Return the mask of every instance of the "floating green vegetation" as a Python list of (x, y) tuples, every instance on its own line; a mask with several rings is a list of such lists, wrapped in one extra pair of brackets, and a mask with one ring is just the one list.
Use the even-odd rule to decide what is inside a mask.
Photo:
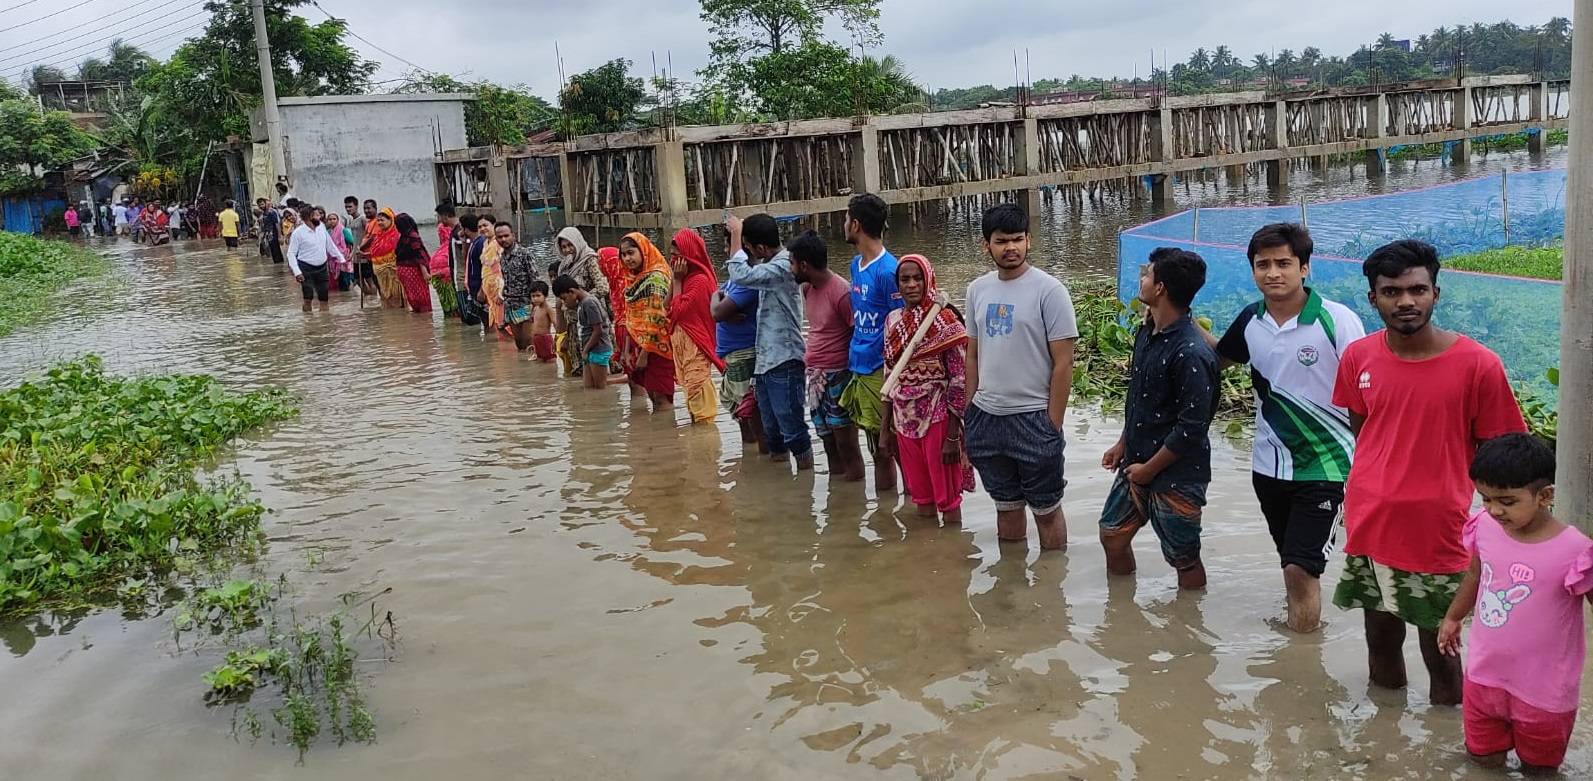
[[(1118, 297), (1114, 283), (1076, 283), (1070, 290), (1073, 297), (1080, 335), (1075, 347), (1072, 392), (1074, 398), (1097, 402), (1107, 409), (1121, 409), (1127, 392), (1130, 362), (1134, 343), (1134, 332), (1127, 324), (1134, 314)], [(1222, 390), (1217, 416), (1228, 435), (1237, 435), (1245, 431), (1244, 422), (1254, 416), (1254, 398), (1249, 373), (1230, 371), (1222, 374)]]
[[(1530, 136), (1527, 130), (1515, 133), (1476, 137), (1471, 140), (1473, 152), (1483, 154), (1494, 151), (1505, 152), (1526, 149), (1529, 145)], [(1445, 143), (1429, 143), (1396, 147), (1389, 153), (1388, 158), (1392, 160), (1407, 160), (1430, 159), (1441, 156), (1445, 151)], [(1568, 131), (1564, 129), (1552, 129), (1545, 132), (1545, 146), (1565, 146), (1568, 142)]]
[(38, 321), (49, 311), (49, 305), (57, 293), (75, 280), (105, 276), (111, 268), (110, 260), (84, 247), (63, 241), (45, 240), (22, 234), (0, 231), (0, 300), (5, 302), (0, 309), (0, 336), (4, 336), (17, 327)]
[(1552, 280), (1562, 279), (1564, 253), (1563, 246), (1530, 247), (1516, 246), (1507, 246), (1501, 248), (1448, 257), (1443, 260), (1445, 268), (1513, 276)]
[(135, 593), (145, 588), (146, 578), (175, 570), (190, 571), (208, 559), (256, 547), (263, 508), (251, 495), (247, 484), (235, 476), (203, 479), (196, 473), (202, 462), (239, 434), (297, 413), (289, 396), (278, 388), (245, 393), (230, 392), (208, 375), (169, 375), (128, 378), (107, 375), (97, 355), (56, 365), (40, 376), (0, 392), (0, 614), (85, 604), (117, 591)]
[[(1557, 444), (1557, 393), (1547, 393), (1525, 385), (1519, 385), (1514, 392), (1529, 430), (1534, 434), (1544, 439), (1552, 446)], [(1559, 383), (1559, 368), (1550, 368), (1546, 374), (1546, 379), (1557, 391)]]
[[(265, 737), (294, 746), (301, 757), (326, 734), (338, 744), (375, 741), (375, 722), (362, 693), (357, 665), (361, 660), (354, 643), (379, 646), (383, 654), (373, 661), (388, 661), (397, 641), (392, 613), (378, 611), (375, 600), (389, 590), (364, 599), (352, 594), (344, 595), (341, 608), (329, 615), (304, 617), (283, 605), (290, 601), (286, 577), (279, 577), (274, 587), (261, 580), (235, 579), (199, 590), (178, 606), (173, 621), (177, 643), (187, 651), (221, 653), (221, 662), (203, 675), (207, 705), (233, 707), (233, 737), (255, 741)], [(261, 712), (269, 714), (271, 727), (262, 719)]]

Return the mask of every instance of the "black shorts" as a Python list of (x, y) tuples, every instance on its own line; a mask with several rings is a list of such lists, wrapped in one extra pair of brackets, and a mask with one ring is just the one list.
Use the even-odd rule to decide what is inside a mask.
[(238, 237), (224, 237), (225, 246), (229, 249), (235, 249), (239, 247), (239, 241)]
[(1336, 547), (1344, 493), (1343, 484), (1329, 481), (1282, 481), (1253, 472), (1254, 488), (1283, 567), (1293, 563), (1315, 577), (1319, 577), (1325, 569), (1327, 558)]
[(308, 302), (313, 298), (324, 303), (329, 300), (329, 270), (327, 265), (317, 266), (304, 265), (299, 268), (302, 276), (301, 288), (304, 301)]

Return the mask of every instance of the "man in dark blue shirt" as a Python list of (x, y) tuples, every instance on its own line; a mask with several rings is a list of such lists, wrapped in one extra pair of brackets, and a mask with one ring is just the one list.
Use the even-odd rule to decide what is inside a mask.
[(1211, 474), (1208, 431), (1219, 394), (1218, 361), (1190, 316), (1190, 304), (1205, 282), (1206, 266), (1201, 256), (1187, 250), (1158, 248), (1141, 274), (1139, 299), (1149, 307), (1149, 317), (1136, 334), (1122, 437), (1103, 457), (1102, 466), (1118, 473), (1100, 520), (1100, 534), (1110, 574), (1131, 574), (1137, 569), (1131, 545), (1133, 537), (1148, 521), (1159, 539), (1165, 560), (1177, 570), (1180, 589), (1202, 589), (1207, 579), (1200, 557), (1200, 519)]

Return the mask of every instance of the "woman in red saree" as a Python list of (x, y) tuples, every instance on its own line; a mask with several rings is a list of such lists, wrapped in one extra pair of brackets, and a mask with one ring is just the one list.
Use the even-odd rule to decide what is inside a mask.
[(652, 402), (654, 411), (672, 407), (675, 388), (675, 370), (673, 361), (672, 326), (668, 311), (668, 300), (672, 287), (672, 270), (658, 249), (642, 233), (634, 232), (624, 236), (620, 242), (621, 260), (632, 278), (625, 291), (626, 305), (625, 321), (629, 346), (626, 367), (633, 390), (641, 387)]
[(428, 313), (432, 310), (431, 289), (428, 283), (429, 269), (429, 257), (415, 220), (405, 212), (397, 215), (394, 223), (398, 233), (398, 240), (395, 250), (397, 276), (402, 287), (410, 309), (416, 313)]
[(687, 408), (693, 423), (714, 421), (720, 404), (709, 367), (724, 371), (725, 365), (717, 355), (715, 325), (711, 311), (711, 302), (718, 285), (703, 239), (691, 228), (682, 228), (671, 241), (673, 281), (668, 307), (672, 328), (671, 339), (677, 383), (685, 390)]
[(929, 261), (921, 255), (904, 255), (899, 261), (896, 280), (905, 305), (887, 316), (884, 355), (887, 369), (894, 368), (917, 331), (926, 320), (930, 321), (924, 337), (913, 352), (897, 384), (888, 395), (881, 437), (881, 447), (895, 447), (908, 492), (920, 515), (932, 517), (939, 511), (945, 523), (961, 523), (961, 492), (973, 489), (973, 471), (962, 450), (963, 420), (967, 406), (966, 357), (967, 331), (959, 315), (948, 306), (929, 319), (936, 289), (934, 271)]
[(621, 355), (626, 355), (627, 333), (625, 322), (625, 291), (632, 280), (620, 257), (620, 250), (616, 247), (603, 247), (598, 250), (598, 263), (600, 271), (605, 277), (608, 283), (608, 301), (614, 319), (615, 331), (615, 342), (614, 362), (611, 368), (611, 374), (623, 374)]

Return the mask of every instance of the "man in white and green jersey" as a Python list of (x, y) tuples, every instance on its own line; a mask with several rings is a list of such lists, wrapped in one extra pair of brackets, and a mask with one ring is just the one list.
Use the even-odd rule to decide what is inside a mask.
[(1320, 617), (1320, 579), (1332, 546), (1354, 448), (1347, 412), (1331, 403), (1340, 357), (1348, 344), (1366, 335), (1363, 323), (1347, 306), (1325, 299), (1305, 285), (1313, 244), (1307, 229), (1297, 224), (1279, 223), (1265, 226), (1252, 235), (1247, 254), (1262, 300), (1243, 308), (1221, 339), (1206, 334), (1224, 366), (1249, 364), (1258, 406), (1253, 457), (1253, 485), (1282, 563), (1287, 594), (1289, 627), (1302, 633), (1316, 630)]

